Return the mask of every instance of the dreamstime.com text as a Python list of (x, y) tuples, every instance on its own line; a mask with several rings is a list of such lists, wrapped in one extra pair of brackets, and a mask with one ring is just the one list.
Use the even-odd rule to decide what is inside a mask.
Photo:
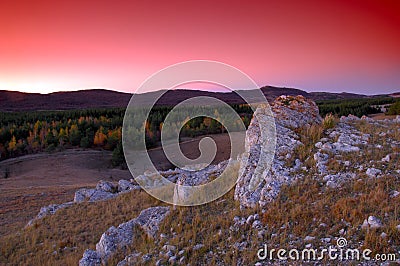
[(325, 260), (350, 261), (376, 261), (385, 262), (396, 261), (397, 257), (396, 253), (377, 254), (373, 255), (373, 251), (369, 249), (362, 249), (364, 250), (349, 248), (347, 246), (347, 240), (342, 237), (337, 239), (337, 245), (322, 249), (307, 248), (303, 249), (269, 249), (266, 244), (256, 252), (259, 260), (268, 260), (272, 261), (277, 260), (286, 261), (290, 260), (295, 261), (321, 261)]

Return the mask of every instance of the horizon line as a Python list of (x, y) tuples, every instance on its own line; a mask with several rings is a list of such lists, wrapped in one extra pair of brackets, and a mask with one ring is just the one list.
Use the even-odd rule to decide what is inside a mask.
[[(132, 92), (130, 92), (113, 88), (104, 87), (98, 86), (100, 87), (89, 87), (85, 88), (60, 90), (49, 92), (43, 92), (45, 93), (37, 92), (31, 92), (22, 90), (4, 89), (0, 89), (0, 91), (16, 92), (21, 93), (33, 94), (48, 95), (56, 93), (63, 93), (85, 91), (96, 90), (100, 90), (116, 92), (130, 94), (135, 94)], [(294, 89), (306, 92), (307, 93), (322, 93), (345, 94), (343, 93), (353, 94), (370, 96), (377, 95), (387, 95), (396, 94), (400, 93), (400, 89), (395, 91), (384, 93), (377, 93), (377, 94), (361, 92), (343, 91), (312, 91), (305, 89), (298, 88), (290, 86), (288, 87), (284, 86), (268, 85), (264, 85), (259, 87), (259, 89), (266, 87), (278, 88), (283, 89)], [(208, 89), (185, 87), (180, 87), (176, 88), (171, 88), (173, 89), (164, 88), (157, 90), (140, 93), (138, 94), (143, 94), (148, 93), (165, 90), (184, 90), (203, 91), (215, 93), (228, 93), (236, 91), (245, 90), (247, 89), (239, 89), (231, 91), (223, 91)]]

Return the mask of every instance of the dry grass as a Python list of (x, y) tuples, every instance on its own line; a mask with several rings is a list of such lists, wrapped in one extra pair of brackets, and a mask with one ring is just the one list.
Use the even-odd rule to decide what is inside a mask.
[(1, 238), (1, 249), (0, 264), (5, 263), (12, 265), (77, 265), (78, 260), (82, 257), (84, 250), (88, 248), (95, 248), (95, 244), (99, 241), (101, 234), (111, 226), (115, 226), (126, 221), (136, 217), (144, 208), (161, 204), (144, 192), (133, 191), (117, 198), (108, 201), (93, 203), (82, 203), (69, 208), (63, 209), (54, 214), (43, 219), (38, 224), (27, 229)]
[[(277, 200), (272, 203), (263, 217), (263, 221), (277, 237), (270, 240), (269, 245), (289, 246), (289, 235), (293, 235), (301, 239), (308, 235), (314, 236), (318, 239), (328, 237), (340, 237), (339, 231), (344, 228), (346, 237), (355, 248), (360, 241), (364, 242), (364, 247), (369, 248), (376, 252), (395, 252), (400, 243), (400, 233), (394, 227), (400, 223), (400, 215), (398, 206), (400, 206), (400, 198), (390, 198), (389, 194), (392, 189), (400, 186), (398, 178), (389, 176), (379, 179), (367, 179), (347, 183), (339, 189), (328, 189), (317, 180), (301, 180), (291, 186), (284, 187)], [(371, 214), (383, 220), (384, 227), (378, 230), (363, 231), (360, 227), (363, 222)], [(386, 232), (389, 236), (385, 239), (380, 237), (381, 232)], [(321, 228), (322, 223), (327, 227)]]

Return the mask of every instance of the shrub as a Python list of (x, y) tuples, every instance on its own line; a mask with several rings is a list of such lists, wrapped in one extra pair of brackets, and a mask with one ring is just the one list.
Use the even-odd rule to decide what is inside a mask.
[(80, 142), (80, 147), (85, 148), (89, 148), (90, 144), (89, 139), (88, 137), (83, 137)]
[(327, 114), (323, 120), (323, 124), (322, 122), (323, 128), (324, 130), (332, 128), (337, 124), (337, 119), (332, 113), (328, 113), (330, 114)]
[(112, 156), (112, 164), (113, 166), (117, 166), (124, 165), (125, 161), (124, 153), (123, 152), (123, 148), (121, 142), (119, 142), (116, 147), (113, 151)]

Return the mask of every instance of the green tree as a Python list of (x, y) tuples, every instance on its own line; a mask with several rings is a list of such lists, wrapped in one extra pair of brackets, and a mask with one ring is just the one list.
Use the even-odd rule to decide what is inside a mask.
[(397, 102), (391, 105), (387, 113), (389, 115), (400, 115), (400, 101), (397, 101)]

